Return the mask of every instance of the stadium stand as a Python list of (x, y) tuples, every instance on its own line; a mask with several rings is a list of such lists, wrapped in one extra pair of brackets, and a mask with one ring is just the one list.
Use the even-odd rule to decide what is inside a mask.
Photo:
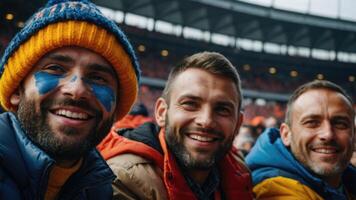
[[(213, 1), (191, 0), (184, 1), (144, 0), (137, 1), (127, 0), (118, 1), (92, 0), (102, 6), (104, 12), (116, 19), (123, 28), (136, 48), (143, 71), (143, 76), (138, 102), (146, 105), (152, 117), (155, 98), (159, 97), (170, 67), (178, 62), (181, 58), (199, 51), (216, 51), (222, 53), (230, 59), (240, 72), (245, 98), (244, 108), (246, 123), (250, 123), (257, 115), (267, 117), (272, 115), (280, 121), (284, 118), (285, 103), (289, 95), (297, 86), (314, 79), (327, 79), (342, 85), (356, 100), (356, 62), (347, 61), (338, 58), (328, 59), (318, 59), (310, 53), (306, 56), (297, 49), (290, 48), (290, 46), (318, 49), (328, 51), (356, 53), (356, 28), (356, 23), (350, 21), (305, 15), (254, 5), (239, 1), (222, 1), (218, 4)], [(23, 24), (28, 15), (44, 4), (44, 0), (33, 1), (19, 0), (2, 0), (0, 4), (0, 55), (11, 38)], [(177, 27), (189, 27), (195, 30), (202, 30), (203, 35), (208, 32), (222, 34), (234, 39), (234, 43), (221, 44), (215, 41), (212, 33), (204, 39), (197, 39), (182, 31), (176, 34), (162, 32), (155, 26), (161, 21), (169, 22)], [(141, 16), (148, 20), (143, 24), (135, 24), (129, 23), (129, 14)], [(279, 53), (267, 52), (267, 44), (280, 44)], [(255, 41), (249, 50), (241, 43), (245, 40)], [(263, 44), (261, 51), (257, 51), (259, 44)], [(150, 28), (153, 19), (154, 25)], [(121, 12), (123, 17), (119, 20)]]

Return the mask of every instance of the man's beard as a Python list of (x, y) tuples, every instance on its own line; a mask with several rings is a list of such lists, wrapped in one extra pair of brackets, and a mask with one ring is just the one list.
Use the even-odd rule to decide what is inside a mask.
[[(295, 158), (305, 167), (310, 171), (317, 176), (321, 178), (336, 176), (340, 175), (344, 171), (348, 164), (349, 158), (351, 157), (349, 152), (336, 162), (334, 166), (330, 167), (325, 167), (321, 164), (320, 166), (317, 161), (310, 160), (306, 159), (302, 152), (301, 152), (299, 147), (292, 144), (290, 148), (291, 151)], [(314, 146), (318, 145), (319, 146), (333, 146), (334, 148), (339, 149), (340, 148), (336, 141), (332, 141), (328, 142), (320, 142), (317, 144), (313, 144)], [(296, 141), (295, 140), (292, 134), (292, 141)]]
[[(175, 133), (173, 128), (169, 124), (168, 116), (166, 115), (165, 135), (165, 139), (168, 147), (171, 151), (177, 160), (179, 165), (184, 168), (188, 170), (208, 170), (210, 169), (225, 156), (230, 149), (232, 145), (232, 141), (224, 139), (231, 142), (226, 142), (220, 145), (218, 150), (211, 155), (210, 158), (202, 160), (198, 160), (194, 158), (184, 145), (184, 134), (186, 131), (186, 129), (181, 129), (180, 133)], [(222, 134), (217, 131), (213, 130), (207, 130), (207, 132), (212, 132), (216, 134)], [(200, 152), (203, 153), (205, 152)]]
[[(35, 102), (24, 98), (21, 98), (17, 114), (22, 127), (27, 135), (33, 142), (35, 144), (58, 162), (63, 161), (72, 161), (79, 159), (98, 144), (108, 134), (113, 122), (113, 116), (107, 120), (103, 121), (101, 126), (99, 128), (100, 121), (102, 118), (102, 113), (94, 109), (85, 101), (75, 101), (70, 99), (56, 100), (47, 100), (42, 103), (40, 107), (40, 112), (37, 113), (35, 109)], [(53, 105), (69, 105), (81, 108), (88, 111), (95, 113), (95, 126), (88, 135), (80, 140), (72, 141), (62, 141), (54, 136), (55, 134), (49, 124), (47, 119), (49, 108)], [(58, 130), (67, 136), (79, 134), (77, 129), (69, 127), (62, 127)]]

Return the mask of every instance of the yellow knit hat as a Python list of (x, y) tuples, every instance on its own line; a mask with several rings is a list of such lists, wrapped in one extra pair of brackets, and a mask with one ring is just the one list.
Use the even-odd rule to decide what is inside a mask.
[(47, 53), (55, 49), (66, 46), (77, 46), (89, 49), (103, 56), (113, 67), (117, 73), (119, 81), (119, 86), (116, 117), (120, 119), (129, 112), (137, 97), (140, 72), (137, 60), (133, 50), (126, 37), (116, 24), (104, 17), (97, 9), (94, 4), (86, 1), (65, 1), (50, 1), (46, 6), (33, 16), (24, 28), (14, 38), (10, 43), (0, 63), (1, 76), (0, 81), (0, 101), (2, 106), (7, 110), (17, 110), (10, 103), (10, 97), (38, 60)]

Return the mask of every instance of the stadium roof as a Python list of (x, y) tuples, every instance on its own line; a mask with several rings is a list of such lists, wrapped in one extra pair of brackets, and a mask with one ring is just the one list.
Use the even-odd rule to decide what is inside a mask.
[(336, 51), (356, 52), (356, 23), (351, 21), (316, 16), (302, 13), (292, 12), (274, 8), (256, 5), (234, 0), (128, 0), (114, 1), (110, 0), (93, 0), (98, 4), (116, 10), (120, 10), (126, 13), (132, 13), (148, 17), (156, 20), (160, 20), (188, 27), (196, 28), (205, 31), (224, 34), (231, 36), (266, 42), (281, 44)]
[[(337, 4), (339, 9), (336, 15), (337, 19), (313, 15), (311, 3), (319, 0), (295, 0), (287, 2), (308, 2), (307, 12), (299, 9), (302, 13), (286, 11), (286, 6), (277, 4), (283, 0), (157, 0), (91, 0), (100, 6), (111, 9), (112, 18), (116, 18), (120, 15), (122, 21), (117, 22), (125, 24), (132, 15), (143, 16), (147, 18), (141, 22), (134, 19), (138, 25), (150, 30), (158, 31), (159, 25), (170, 26), (170, 31), (178, 36), (198, 38), (205, 41), (223, 44), (229, 46), (253, 51), (295, 56), (310, 57), (324, 60), (356, 63), (356, 22), (341, 19), (341, 3)], [(0, 5), (1, 13), (13, 12), (17, 14), (17, 20), (25, 20), (32, 13), (46, 2), (46, 0), (29, 1), (25, 0), (1, 0)], [(330, 2), (342, 2), (351, 0), (330, 0)], [(251, 4), (245, 1), (261, 3), (262, 5)]]

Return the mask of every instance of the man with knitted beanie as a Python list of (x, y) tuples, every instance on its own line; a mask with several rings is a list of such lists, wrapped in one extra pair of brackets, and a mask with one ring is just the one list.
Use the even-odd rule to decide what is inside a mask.
[(95, 147), (108, 133), (114, 121), (119, 120), (128, 113), (136, 99), (138, 90), (140, 71), (136, 57), (131, 45), (125, 35), (115, 23), (103, 16), (96, 6), (87, 0), (49, 0), (47, 4), (31, 17), (20, 32), (13, 38), (0, 61), (0, 104), (7, 112), (0, 115), (0, 199), (111, 199), (112, 195), (111, 183), (115, 176), (97, 151)]

